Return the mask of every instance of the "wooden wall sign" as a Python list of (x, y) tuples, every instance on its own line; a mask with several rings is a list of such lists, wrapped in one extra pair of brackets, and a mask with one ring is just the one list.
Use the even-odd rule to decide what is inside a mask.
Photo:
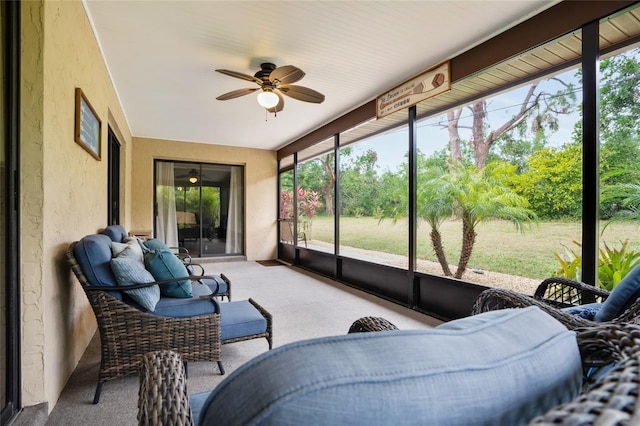
[(80, 88), (75, 88), (75, 141), (97, 160), (101, 160), (101, 121), (91, 105)]
[(446, 91), (450, 90), (450, 63), (447, 61), (407, 81), (378, 97), (376, 101), (376, 117), (379, 119), (400, 110), (405, 109), (418, 103), (424, 100), (435, 96)]

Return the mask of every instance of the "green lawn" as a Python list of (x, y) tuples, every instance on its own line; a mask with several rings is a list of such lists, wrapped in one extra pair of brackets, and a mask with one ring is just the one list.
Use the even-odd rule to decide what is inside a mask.
[[(547, 277), (560, 266), (554, 256), (554, 252), (565, 252), (563, 245), (580, 251), (572, 241), (580, 241), (581, 231), (581, 224), (577, 222), (539, 222), (519, 233), (510, 222), (496, 220), (479, 225), (476, 242), (468, 268), (485, 270), (538, 279)], [(395, 254), (404, 255), (408, 254), (407, 220), (401, 220), (395, 223), (390, 220), (379, 221), (369, 217), (343, 217), (340, 221), (340, 245)], [(611, 247), (619, 247), (621, 241), (628, 239), (633, 250), (640, 250), (640, 238), (636, 237), (638, 233), (638, 225), (630, 223), (616, 223), (608, 226), (600, 241), (605, 242)], [(461, 222), (449, 221), (444, 224), (441, 230), (449, 264), (457, 264), (461, 245)], [(313, 221), (311, 239), (333, 243), (333, 217), (317, 216)], [(429, 238), (430, 227), (423, 222), (418, 228), (417, 242), (419, 259), (436, 261)]]

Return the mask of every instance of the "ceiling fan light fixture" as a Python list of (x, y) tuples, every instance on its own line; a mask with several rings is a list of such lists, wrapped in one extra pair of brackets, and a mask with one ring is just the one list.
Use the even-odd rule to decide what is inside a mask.
[(262, 107), (267, 109), (275, 107), (278, 104), (279, 100), (278, 96), (273, 92), (269, 90), (265, 90), (258, 94), (257, 98), (258, 102)]

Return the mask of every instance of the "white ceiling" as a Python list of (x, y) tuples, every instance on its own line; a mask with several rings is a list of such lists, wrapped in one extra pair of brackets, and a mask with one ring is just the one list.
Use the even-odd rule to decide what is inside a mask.
[[(125, 1), (83, 0), (99, 42), (133, 136), (268, 149), (277, 149), (363, 104), (412, 76), (458, 54), (555, 4), (560, 0), (391, 1)], [(327, 97), (322, 104), (305, 103), (285, 97), (285, 109), (275, 117), (257, 105), (256, 94), (225, 101), (215, 100), (218, 95), (255, 84), (214, 72), (218, 67), (252, 75), (259, 70), (261, 62), (274, 62), (277, 66), (296, 65), (307, 74), (298, 84), (321, 92)]]

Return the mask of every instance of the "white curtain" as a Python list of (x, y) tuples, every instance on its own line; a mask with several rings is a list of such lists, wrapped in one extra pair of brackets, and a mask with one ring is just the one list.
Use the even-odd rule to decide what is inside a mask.
[(156, 162), (157, 181), (156, 192), (157, 207), (156, 226), (156, 237), (170, 247), (178, 247), (178, 233), (176, 215), (175, 193), (174, 182), (174, 164), (171, 162)]
[(242, 225), (242, 167), (231, 167), (231, 171), (229, 197), (229, 203), (226, 238), (225, 253), (242, 253), (243, 232)]

